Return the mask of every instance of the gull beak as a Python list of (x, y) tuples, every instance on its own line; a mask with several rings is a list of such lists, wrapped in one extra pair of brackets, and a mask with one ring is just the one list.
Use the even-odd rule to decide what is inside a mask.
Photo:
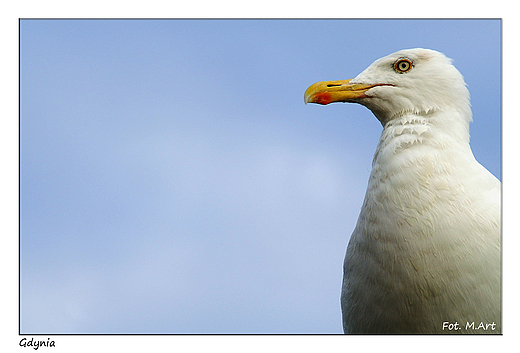
[(357, 99), (365, 98), (365, 92), (376, 86), (381, 86), (384, 84), (373, 84), (369, 85), (365, 84), (350, 84), (351, 79), (349, 80), (327, 81), (318, 82), (310, 86), (305, 92), (305, 103), (313, 103), (325, 105), (334, 102), (353, 102)]

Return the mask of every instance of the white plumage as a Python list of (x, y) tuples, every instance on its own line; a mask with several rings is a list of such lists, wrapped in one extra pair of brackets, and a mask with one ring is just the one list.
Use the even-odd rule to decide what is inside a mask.
[(469, 93), (461, 74), (442, 53), (425, 49), (412, 49), (400, 51), (378, 60), (352, 80), (320, 82), (310, 86), (305, 95), (306, 102), (325, 104), (338, 101), (360, 103), (370, 109), (381, 122), (384, 128), (374, 156), (372, 169), (364, 202), (346, 253), (341, 300), (344, 332), (350, 333), (501, 333), (501, 218), (500, 213), (501, 183), (475, 160), (469, 144), (469, 124), (471, 120)]

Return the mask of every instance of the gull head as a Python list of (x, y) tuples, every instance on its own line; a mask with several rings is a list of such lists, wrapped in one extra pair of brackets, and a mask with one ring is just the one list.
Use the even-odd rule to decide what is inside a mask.
[(317, 82), (309, 87), (305, 93), (305, 103), (328, 104), (334, 102), (342, 102), (359, 103), (370, 109), (383, 125), (394, 119), (407, 115), (429, 115), (435, 112), (454, 112), (468, 124), (471, 119), (471, 112), (469, 102), (469, 92), (462, 76), (458, 70), (452, 65), (451, 60), (441, 53), (433, 50), (417, 48), (399, 51), (377, 60), (366, 69), (353, 79), (347, 80)]

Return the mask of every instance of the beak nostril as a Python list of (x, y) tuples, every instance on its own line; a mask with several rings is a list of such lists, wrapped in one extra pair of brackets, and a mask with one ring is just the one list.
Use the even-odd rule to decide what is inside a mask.
[(328, 84), (327, 87), (334, 87), (341, 86), (341, 84)]

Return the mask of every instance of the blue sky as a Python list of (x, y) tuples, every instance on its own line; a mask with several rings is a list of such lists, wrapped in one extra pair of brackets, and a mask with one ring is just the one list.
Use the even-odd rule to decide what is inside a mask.
[(21, 147), (21, 254), (21, 333), (341, 333), (339, 300), (344, 252), (362, 202), (381, 125), (366, 108), (354, 104), (304, 105), (304, 90), (315, 81), (353, 78), (375, 60), (402, 48), (425, 47), (446, 53), (465, 77), (472, 99), (471, 143), (476, 159), (501, 179), (501, 41), (499, 20), (97, 20), (23, 20), (20, 27)]

